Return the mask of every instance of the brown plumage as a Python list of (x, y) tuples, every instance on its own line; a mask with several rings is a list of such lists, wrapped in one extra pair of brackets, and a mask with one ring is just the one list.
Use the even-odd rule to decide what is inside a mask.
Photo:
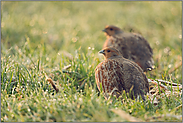
[(104, 30), (103, 31), (105, 32), (107, 39), (103, 46), (103, 48), (111, 46), (119, 50), (121, 54), (122, 54), (124, 58), (131, 60), (137, 63), (143, 70), (145, 73), (147, 70), (151, 70), (153, 67), (154, 62), (152, 56), (153, 56), (153, 52), (152, 49), (146, 39), (140, 35), (135, 33), (126, 33), (124, 32), (119, 28), (115, 26), (111, 25), (110, 26), (106, 26)]
[[(148, 91), (149, 93), (149, 84), (145, 74), (144, 74), (142, 69), (134, 62), (124, 58), (120, 53), (119, 51), (111, 47), (107, 47), (100, 51), (99, 53), (101, 53), (104, 55), (105, 59), (103, 62), (99, 63), (95, 70), (95, 77), (98, 89), (101, 91), (100, 88), (100, 84), (102, 85), (102, 89), (104, 93), (105, 98), (108, 99), (110, 92), (112, 95), (116, 95), (116, 97), (119, 97), (122, 93), (124, 89), (128, 94), (130, 91), (130, 89), (132, 89), (130, 97), (133, 99), (137, 97), (137, 95), (141, 95), (143, 100), (145, 100), (144, 93), (145, 95)], [(134, 93), (134, 97), (133, 95)]]

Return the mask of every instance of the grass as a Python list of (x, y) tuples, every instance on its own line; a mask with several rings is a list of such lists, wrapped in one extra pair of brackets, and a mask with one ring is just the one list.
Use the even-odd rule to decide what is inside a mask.
[[(160, 79), (182, 84), (182, 67), (175, 68), (182, 60), (182, 28), (181, 24), (182, 20), (182, 14), (181, 1), (170, 2), (135, 2), (81, 2), (45, 2), (22, 2), (11, 2), (5, 1), (1, 3), (2, 7), (1, 26), (1, 90), (1, 122), (29, 122), (33, 121), (42, 122), (87, 121), (100, 122), (104, 121), (109, 122), (123, 122), (127, 120), (110, 110), (117, 109), (123, 110), (127, 113), (146, 122), (151, 121), (182, 121), (182, 119), (178, 119), (174, 117), (151, 118), (167, 114), (178, 115), (182, 115), (182, 109), (177, 107), (182, 104), (182, 95), (177, 97), (173, 95), (169, 97), (165, 95), (157, 106), (153, 105), (149, 100), (145, 103), (124, 98), (123, 103), (117, 100), (112, 102), (105, 100), (102, 94), (99, 93), (96, 87), (94, 72), (95, 67), (103, 60), (103, 56), (98, 55), (106, 38), (101, 30), (108, 24), (113, 24), (120, 27), (127, 32), (136, 32), (142, 34), (148, 41), (153, 49), (156, 69), (147, 73), (147, 78)], [(60, 90), (57, 94), (46, 79), (47, 76), (51, 78), (56, 82), (57, 86)], [(65, 73), (61, 70), (68, 65), (72, 66), (68, 69), (69, 73)]]

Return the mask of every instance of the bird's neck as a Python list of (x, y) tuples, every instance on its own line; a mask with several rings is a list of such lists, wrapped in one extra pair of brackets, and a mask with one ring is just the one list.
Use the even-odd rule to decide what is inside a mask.
[(112, 35), (112, 37), (117, 38), (122, 36), (123, 32), (124, 31), (116, 31), (114, 35)]
[(106, 58), (106, 59), (110, 59), (121, 58), (123, 56), (118, 55), (116, 56), (111, 56), (110, 58)]
[(123, 31), (121, 30), (117, 30), (119, 31), (115, 31), (115, 35), (117, 35), (123, 33)]

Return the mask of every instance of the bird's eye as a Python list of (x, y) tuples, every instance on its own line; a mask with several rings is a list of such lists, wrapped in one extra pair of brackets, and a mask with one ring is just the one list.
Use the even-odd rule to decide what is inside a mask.
[(110, 50), (107, 50), (107, 52), (110, 52)]
[(113, 29), (114, 28), (110, 28), (111, 32)]

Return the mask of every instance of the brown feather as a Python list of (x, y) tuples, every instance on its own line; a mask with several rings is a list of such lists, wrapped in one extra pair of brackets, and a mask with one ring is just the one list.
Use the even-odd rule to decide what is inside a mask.
[(153, 67), (154, 62), (152, 57), (153, 55), (153, 51), (149, 44), (145, 38), (138, 34), (132, 33), (126, 33), (124, 32), (119, 28), (112, 25), (108, 26), (106, 26), (105, 29), (104, 29), (107, 36), (107, 38), (103, 46), (103, 48), (112, 46), (113, 47), (119, 50), (121, 54), (122, 54), (124, 58), (131, 60), (137, 63), (145, 72), (150, 68), (152, 69)]
[[(114, 90), (115, 91), (111, 94), (114, 95), (116, 95), (116, 97), (119, 97), (122, 93), (124, 89), (128, 94), (133, 86), (132, 92), (134, 95), (135, 96), (131, 95), (131, 98), (137, 97), (137, 95), (141, 95), (143, 99), (145, 99), (144, 94), (146, 94), (148, 91), (149, 93), (149, 84), (147, 78), (143, 72), (143, 70), (134, 62), (124, 58), (119, 52), (119, 51), (111, 47), (107, 47), (100, 51), (100, 53), (104, 53), (103, 54), (106, 59), (103, 62), (99, 63), (95, 70), (95, 77), (98, 89), (101, 91), (100, 88), (100, 84), (102, 84), (102, 89), (104, 92), (105, 97), (107, 100), (109, 96), (108, 93), (110, 93)], [(145, 93), (143, 93), (144, 90)], [(107, 59), (106, 57), (107, 55)]]

